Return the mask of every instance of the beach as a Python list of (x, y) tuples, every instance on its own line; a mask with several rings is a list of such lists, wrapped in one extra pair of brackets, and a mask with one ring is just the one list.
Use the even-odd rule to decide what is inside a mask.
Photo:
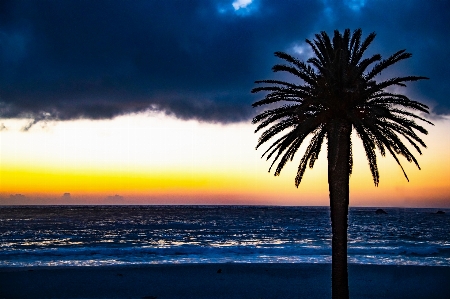
[[(8, 267), (0, 268), (0, 298), (135, 298), (158, 299), (181, 298), (323, 298), (331, 298), (331, 264), (285, 264), (281, 263), (263, 264), (228, 264), (168, 264), (117, 266), (65, 267)], [(350, 264), (349, 269), (350, 296), (354, 299), (385, 298), (450, 298), (450, 267), (428, 266), (406, 266)]]

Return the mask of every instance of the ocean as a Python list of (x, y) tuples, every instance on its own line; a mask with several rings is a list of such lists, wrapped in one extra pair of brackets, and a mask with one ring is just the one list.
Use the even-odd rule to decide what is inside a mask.
[[(0, 211), (0, 267), (67, 266), (84, 266), (193, 263), (331, 263), (331, 237), (330, 212), (328, 207), (229, 206), (1, 206)], [(385, 208), (386, 214), (377, 215), (374, 208), (350, 208), (348, 233), (349, 237), (348, 258), (349, 263), (368, 264), (450, 266), (450, 211), (444, 210), (446, 214), (437, 214), (437, 209), (419, 209)]]

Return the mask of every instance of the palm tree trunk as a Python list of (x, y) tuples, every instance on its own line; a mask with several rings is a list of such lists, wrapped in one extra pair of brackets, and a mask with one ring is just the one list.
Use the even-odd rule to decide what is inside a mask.
[(347, 237), (349, 194), (349, 176), (350, 168), (349, 164), (351, 141), (351, 132), (352, 126), (344, 120), (337, 119), (329, 123), (328, 132), (328, 179), (330, 198), (331, 221), (332, 227), (332, 299), (346, 299), (349, 297), (347, 262)]

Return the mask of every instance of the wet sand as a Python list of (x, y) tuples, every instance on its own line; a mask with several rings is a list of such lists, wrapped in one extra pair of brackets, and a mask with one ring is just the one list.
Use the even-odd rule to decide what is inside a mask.
[[(331, 298), (331, 266), (327, 264), (183, 264), (177, 265), (114, 266), (94, 267), (44, 267), (22, 268), (0, 268), (0, 298), (134, 298), (157, 299), (180, 298), (253, 298), (257, 299), (274, 298)], [(350, 295), (351, 299), (388, 298), (450, 298), (450, 267), (406, 266), (349, 265)]]

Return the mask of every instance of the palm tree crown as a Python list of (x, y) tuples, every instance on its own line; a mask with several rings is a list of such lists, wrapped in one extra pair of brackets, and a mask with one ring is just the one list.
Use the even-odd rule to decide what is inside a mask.
[[(251, 93), (268, 92), (263, 99), (254, 103), (253, 107), (285, 101), (285, 105), (262, 112), (253, 119), (254, 124), (260, 123), (255, 132), (265, 129), (258, 141), (257, 148), (275, 136), (279, 137), (262, 156), (275, 157), (269, 171), (278, 160), (275, 175), (279, 175), (287, 161), (292, 160), (297, 150), (308, 135), (312, 134), (312, 138), (300, 162), (294, 184), (298, 187), (308, 164), (311, 169), (319, 155), (323, 141), (329, 137), (331, 124), (337, 120), (346, 124), (355, 129), (357, 134), (362, 141), (375, 185), (379, 184), (379, 177), (375, 149), (385, 156), (386, 151), (392, 155), (408, 179), (397, 155), (404, 156), (408, 162), (413, 162), (420, 168), (416, 159), (404, 143), (406, 141), (421, 154), (420, 146), (427, 147), (415, 131), (426, 134), (426, 130), (415, 122), (416, 119), (431, 123), (411, 112), (418, 111), (428, 114), (428, 106), (412, 100), (405, 95), (389, 91), (389, 87), (398, 86), (406, 86), (404, 82), (415, 81), (429, 78), (416, 76), (397, 77), (377, 82), (375, 78), (388, 67), (412, 56), (403, 49), (384, 59), (378, 54), (363, 59), (364, 53), (375, 37), (375, 33), (371, 33), (363, 41), (361, 28), (352, 33), (347, 28), (343, 34), (336, 30), (332, 39), (324, 32), (315, 35), (315, 40), (306, 40), (316, 55), (304, 62), (282, 52), (275, 52), (276, 56), (288, 62), (288, 64), (278, 64), (273, 67), (274, 72), (286, 72), (299, 78), (298, 82), (292, 83), (276, 80), (264, 80), (254, 82), (265, 85), (253, 89)], [(350, 154), (348, 159), (350, 176), (353, 163), (350, 143)], [(285, 135), (278, 134), (287, 129)]]

